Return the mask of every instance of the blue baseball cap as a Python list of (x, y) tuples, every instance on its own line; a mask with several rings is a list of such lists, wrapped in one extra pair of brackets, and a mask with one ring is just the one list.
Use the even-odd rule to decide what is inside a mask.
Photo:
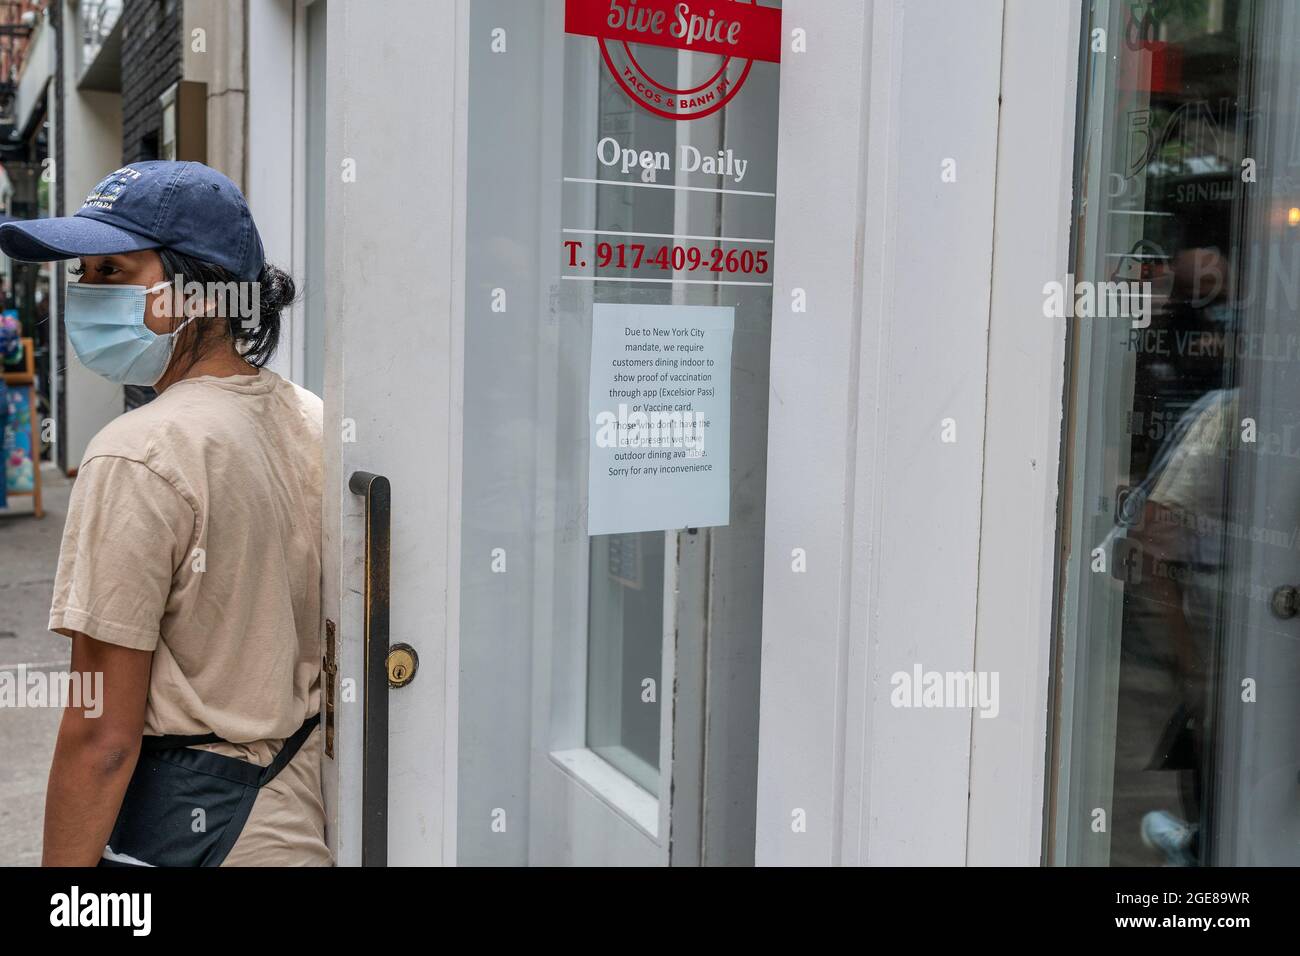
[(14, 260), (37, 262), (165, 248), (226, 268), (240, 280), (256, 281), (265, 263), (261, 239), (244, 196), (229, 178), (201, 163), (174, 161), (144, 161), (123, 166), (105, 177), (91, 192), (76, 215), (5, 223), (0, 226), (0, 252)]

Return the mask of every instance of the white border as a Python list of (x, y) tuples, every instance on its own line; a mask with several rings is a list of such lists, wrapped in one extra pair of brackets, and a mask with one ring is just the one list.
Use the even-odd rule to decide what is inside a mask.
[(657, 842), (660, 824), (660, 800), (639, 786), (629, 777), (587, 747), (550, 752), (551, 759), (572, 778), (584, 786), (620, 816), (640, 829)]
[(1069, 253), (1079, 39), (1082, 11), (1077, 0), (1006, 0), (1002, 58), (1002, 94), (988, 366), (976, 668), (1000, 673), (1000, 714), (996, 720), (973, 719), (967, 863), (975, 865), (1037, 865), (1041, 860), (1053, 616), (1053, 591), (1066, 331), (1064, 323), (1042, 317), (1042, 285), (1051, 280), (1064, 281)]

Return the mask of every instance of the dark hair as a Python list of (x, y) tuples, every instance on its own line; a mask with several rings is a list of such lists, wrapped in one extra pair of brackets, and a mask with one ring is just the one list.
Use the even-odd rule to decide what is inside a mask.
[[(276, 266), (265, 263), (256, 281), (257, 297), (257, 313), (246, 319), (237, 314), (210, 321), (197, 320), (186, 328), (194, 329), (194, 335), (187, 336), (186, 367), (191, 367), (219, 340), (229, 341), (244, 360), (255, 367), (263, 367), (278, 347), (281, 327), (281, 312), (296, 299), (296, 286), (291, 276)], [(226, 268), (168, 249), (160, 249), (159, 254), (167, 280), (173, 282), (182, 275), (184, 283), (239, 283), (239, 279)]]

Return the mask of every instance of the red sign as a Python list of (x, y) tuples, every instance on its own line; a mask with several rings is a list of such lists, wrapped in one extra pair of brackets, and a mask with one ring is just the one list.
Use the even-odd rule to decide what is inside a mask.
[[(719, 110), (739, 92), (755, 59), (779, 63), (781, 48), (781, 10), (745, 0), (566, 0), (566, 33), (597, 37), (605, 64), (626, 93), (640, 105), (658, 115), (677, 120), (697, 119)], [(678, 87), (675, 68), (671, 76), (657, 79), (639, 63), (629, 44), (647, 44), (722, 58), (716, 70), (702, 83), (686, 88)]]

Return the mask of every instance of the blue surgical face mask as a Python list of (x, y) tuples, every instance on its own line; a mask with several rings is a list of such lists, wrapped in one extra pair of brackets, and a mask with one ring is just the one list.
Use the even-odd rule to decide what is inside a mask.
[(171, 359), (176, 334), (194, 318), (188, 319), (171, 333), (157, 335), (145, 325), (146, 294), (169, 285), (164, 282), (151, 287), (124, 285), (87, 284), (79, 282), (68, 285), (64, 321), (73, 347), (78, 357), (87, 368), (116, 384), (153, 385), (162, 377)]

